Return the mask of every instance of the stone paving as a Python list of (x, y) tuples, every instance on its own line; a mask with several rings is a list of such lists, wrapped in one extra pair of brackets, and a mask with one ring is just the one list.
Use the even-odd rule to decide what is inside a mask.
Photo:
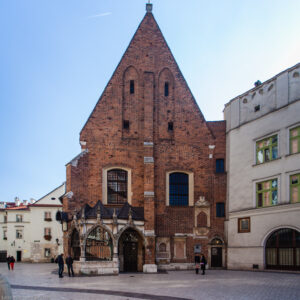
[(11, 285), (14, 299), (19, 300), (48, 300), (87, 299), (91, 300), (98, 299), (120, 300), (125, 299), (163, 299), (167, 300), (202, 299), (270, 299), (275, 300), (279, 299), (300, 300), (300, 274), (282, 273), (215, 270), (208, 270), (206, 276), (197, 275), (192, 271), (172, 271), (167, 273), (151, 274), (135, 273), (121, 274), (117, 276), (79, 277), (69, 278), (66, 273), (64, 278), (60, 279), (56, 273), (57, 268), (56, 264), (37, 264), (15, 263), (15, 271), (8, 271), (6, 263), (0, 263), (0, 273), (5, 276)]

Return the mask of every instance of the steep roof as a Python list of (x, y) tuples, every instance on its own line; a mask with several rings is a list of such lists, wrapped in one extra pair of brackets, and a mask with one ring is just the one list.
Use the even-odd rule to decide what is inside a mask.
[[(81, 130), (81, 134), (92, 117), (99, 103), (105, 95), (109, 87), (112, 83), (115, 77), (119, 75), (121, 67), (126, 59), (126, 64), (125, 68), (135, 64), (139, 60), (144, 60), (145, 51), (153, 51), (159, 59), (164, 62), (164, 67), (168, 67), (170, 64), (175, 69), (178, 75), (176, 76), (181, 78), (190, 97), (195, 105), (195, 109), (199, 115), (200, 119), (204, 121), (204, 125), (214, 138), (210, 128), (205, 124), (205, 119), (187, 83), (184, 78), (174, 57), (153, 15), (151, 10), (147, 10), (145, 15), (138, 27), (128, 46), (115, 70), (113, 74), (96, 104), (88, 119)], [(156, 58), (154, 64), (147, 64), (147, 71), (153, 71), (155, 63), (158, 63)]]

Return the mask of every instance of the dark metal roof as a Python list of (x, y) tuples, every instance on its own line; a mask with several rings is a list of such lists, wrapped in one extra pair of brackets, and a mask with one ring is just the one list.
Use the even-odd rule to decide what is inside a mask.
[(129, 217), (129, 212), (131, 209), (131, 215), (133, 220), (144, 220), (144, 211), (143, 207), (134, 207), (130, 205), (126, 202), (121, 208), (105, 207), (100, 200), (94, 205), (96, 206), (91, 207), (90, 205), (86, 204), (84, 206), (78, 213), (77, 211), (77, 219), (81, 218), (84, 210), (84, 218), (86, 219), (90, 218), (92, 219), (97, 217), (97, 212), (100, 208), (101, 215), (101, 219), (111, 219), (113, 218), (114, 210), (118, 219), (128, 219)]

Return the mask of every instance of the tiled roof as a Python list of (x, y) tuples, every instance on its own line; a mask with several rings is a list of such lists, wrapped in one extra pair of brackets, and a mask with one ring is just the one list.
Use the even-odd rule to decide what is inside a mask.
[(29, 210), (29, 205), (22, 205), (18, 206), (4, 208), (7, 210)]

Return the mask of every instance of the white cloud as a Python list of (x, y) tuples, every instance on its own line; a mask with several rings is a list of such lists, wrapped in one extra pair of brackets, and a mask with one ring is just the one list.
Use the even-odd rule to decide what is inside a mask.
[(113, 14), (110, 12), (106, 12), (104, 13), (103, 13), (95, 15), (89, 16), (87, 17), (88, 19), (93, 18), (95, 18), (107, 16)]

